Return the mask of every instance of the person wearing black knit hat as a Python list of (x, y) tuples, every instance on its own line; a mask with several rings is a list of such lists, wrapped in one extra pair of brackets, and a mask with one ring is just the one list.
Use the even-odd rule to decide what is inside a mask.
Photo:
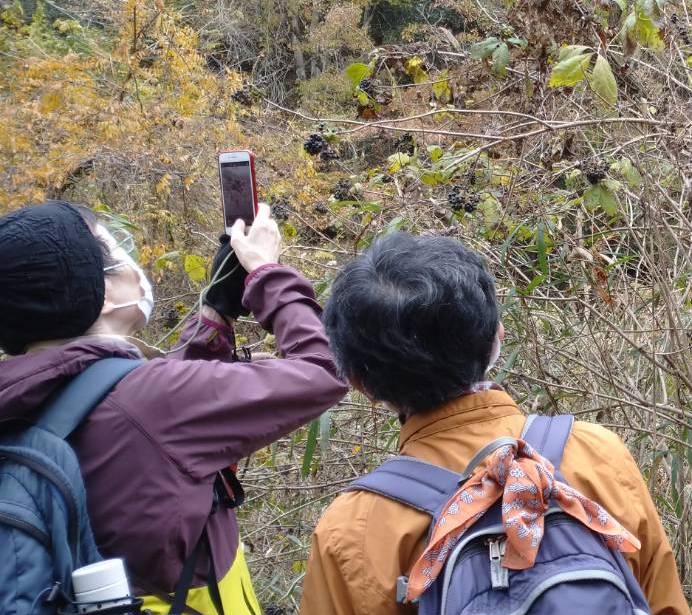
[[(261, 611), (252, 588), (233, 505), (241, 493), (230, 473), (238, 461), (304, 425), (340, 400), (347, 391), (332, 362), (313, 288), (299, 272), (278, 263), (281, 235), (268, 207), (262, 204), (252, 226), (247, 231), (239, 220), (229, 238), (225, 236), (213, 262), (210, 287), (199, 313), (180, 333), (175, 349), (140, 363), (118, 382), (69, 436), (84, 479), (90, 524), (101, 556), (125, 559), (133, 594), (142, 597), (146, 611), (159, 615), (184, 609), (167, 603), (173, 593), (194, 612), (254, 615)], [(0, 362), (0, 444), (12, 445), (14, 433), (4, 427), (14, 420), (32, 423), (57, 391), (104, 358), (141, 359), (152, 350), (130, 337), (145, 325), (153, 307), (153, 293), (145, 274), (132, 257), (134, 242), (114, 229), (113, 233), (87, 209), (61, 201), (21, 209), (0, 218), (0, 349), (14, 355)], [(233, 322), (249, 309), (264, 329), (274, 333), (281, 358), (251, 362), (237, 360)], [(0, 566), (0, 612), (11, 612), (26, 600), (3, 573), (9, 568)], [(0, 524), (0, 553), (15, 553), (15, 549)], [(22, 558), (23, 567), (9, 565), (11, 571), (32, 569), (32, 562)]]
[(19, 354), (33, 342), (74, 337), (87, 331), (98, 318), (104, 305), (105, 288), (104, 273), (104, 256), (101, 246), (77, 208), (65, 202), (54, 202), (20, 210), (0, 218), (0, 281), (2, 285), (0, 296), (0, 346), (10, 354)]

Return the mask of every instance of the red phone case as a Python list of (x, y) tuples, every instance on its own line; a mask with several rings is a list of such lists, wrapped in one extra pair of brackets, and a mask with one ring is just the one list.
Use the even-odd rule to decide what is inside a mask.
[[(218, 159), (221, 154), (243, 152), (248, 154), (250, 163), (251, 176), (253, 195), (253, 203), (255, 218), (258, 213), (258, 199), (255, 168), (255, 157), (253, 152), (249, 150), (223, 150), (217, 153), (217, 164), (219, 164)], [(221, 200), (222, 212), (224, 209), (223, 192), (220, 196)], [(224, 223), (226, 223), (225, 216), (224, 212)], [(219, 166), (219, 174), (220, 172), (220, 164)]]

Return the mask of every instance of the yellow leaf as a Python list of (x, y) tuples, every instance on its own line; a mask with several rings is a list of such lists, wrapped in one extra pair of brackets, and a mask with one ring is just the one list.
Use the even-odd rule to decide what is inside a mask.
[(39, 112), (43, 115), (47, 115), (59, 109), (64, 103), (61, 93), (58, 91), (52, 91), (54, 92), (49, 92), (42, 96), (38, 108)]
[(170, 174), (166, 173), (160, 179), (155, 186), (155, 192), (160, 195), (164, 193), (170, 193), (170, 178), (171, 180)]
[(206, 260), (200, 256), (192, 254), (186, 254), (184, 260), (184, 269), (189, 279), (193, 282), (200, 282), (204, 280), (206, 276)]

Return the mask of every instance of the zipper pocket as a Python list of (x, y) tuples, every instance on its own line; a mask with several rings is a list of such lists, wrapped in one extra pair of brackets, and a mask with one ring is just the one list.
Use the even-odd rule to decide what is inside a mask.
[(20, 530), (34, 538), (48, 550), (51, 548), (51, 539), (47, 534), (32, 524), (27, 522), (12, 515), (0, 512), (0, 522)]

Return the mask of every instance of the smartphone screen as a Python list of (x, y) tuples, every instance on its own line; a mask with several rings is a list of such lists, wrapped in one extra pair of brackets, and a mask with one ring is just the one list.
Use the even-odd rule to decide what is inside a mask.
[(254, 219), (254, 200), (251, 169), (249, 160), (242, 161), (220, 162), (221, 185), (226, 227), (230, 227), (239, 218), (244, 220), (247, 225), (251, 225)]

